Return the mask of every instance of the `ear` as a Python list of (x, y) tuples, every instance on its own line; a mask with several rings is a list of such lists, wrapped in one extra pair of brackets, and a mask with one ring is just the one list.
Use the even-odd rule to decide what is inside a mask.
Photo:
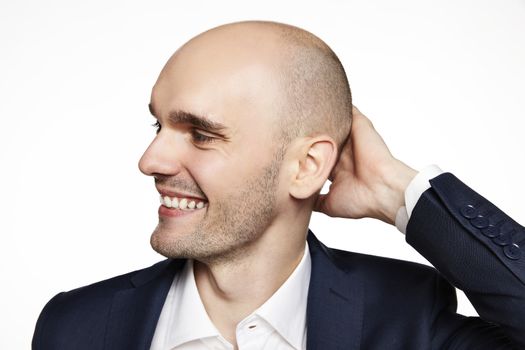
[(325, 134), (320, 136), (312, 137), (304, 139), (296, 155), (293, 178), (289, 188), (290, 195), (297, 199), (304, 199), (308, 198), (319, 191), (326, 181), (337, 159), (337, 146), (333, 139)]

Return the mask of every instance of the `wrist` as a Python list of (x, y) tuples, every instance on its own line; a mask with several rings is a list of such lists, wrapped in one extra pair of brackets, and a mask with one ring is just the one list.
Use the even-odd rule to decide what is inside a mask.
[(383, 193), (378, 204), (380, 209), (379, 211), (380, 215), (379, 219), (387, 223), (394, 225), (395, 223), (396, 216), (400, 207), (405, 206), (405, 193), (406, 189), (415, 176), (417, 175), (417, 171), (413, 169), (404, 163), (396, 159), (393, 163), (387, 170), (383, 172)]

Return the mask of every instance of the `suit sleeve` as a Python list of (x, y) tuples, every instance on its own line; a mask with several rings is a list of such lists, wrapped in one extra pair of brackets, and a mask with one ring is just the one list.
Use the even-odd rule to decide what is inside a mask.
[[(440, 343), (436, 348), (443, 349), (460, 349), (485, 348), (489, 344), (491, 349), (525, 349), (525, 229), (486, 199), (471, 189), (450, 173), (444, 173), (430, 180), (431, 187), (422, 194), (413, 211), (407, 226), (407, 242), (431, 262), (445, 279), (459, 289), (463, 290), (481, 318), (463, 318), (461, 322), (452, 322), (452, 318), (460, 319), (444, 306), (435, 323), (436, 341)], [(457, 324), (455, 331), (447, 330), (446, 336), (440, 333), (440, 328), (446, 329), (445, 324)]]

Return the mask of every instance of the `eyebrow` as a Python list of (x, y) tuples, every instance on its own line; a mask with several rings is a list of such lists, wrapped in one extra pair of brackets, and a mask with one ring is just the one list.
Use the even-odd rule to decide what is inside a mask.
[[(220, 133), (227, 130), (226, 126), (218, 122), (212, 120), (205, 116), (198, 115), (193, 113), (181, 110), (175, 110), (168, 113), (168, 118), (172, 124), (189, 124), (197, 128), (208, 131), (216, 133)], [(158, 119), (155, 114), (151, 102), (148, 106), (151, 114)]]

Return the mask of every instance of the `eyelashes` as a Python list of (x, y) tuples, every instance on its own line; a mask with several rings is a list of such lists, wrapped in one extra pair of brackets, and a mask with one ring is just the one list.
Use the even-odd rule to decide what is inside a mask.
[(157, 121), (154, 123), (150, 125), (152, 126), (156, 129), (155, 131), (157, 135), (160, 132), (161, 126), (159, 122)]
[[(191, 129), (191, 134), (193, 142), (199, 144), (204, 144), (213, 142), (217, 139), (215, 138), (198, 131), (198, 129), (194, 128)], [(155, 123), (151, 124), (155, 129), (156, 134), (158, 134), (162, 128), (158, 120)]]
[(208, 143), (214, 142), (216, 139), (213, 137), (211, 137), (202, 133), (198, 132), (197, 129), (192, 129), (191, 133), (193, 141), (197, 143), (203, 144)]

